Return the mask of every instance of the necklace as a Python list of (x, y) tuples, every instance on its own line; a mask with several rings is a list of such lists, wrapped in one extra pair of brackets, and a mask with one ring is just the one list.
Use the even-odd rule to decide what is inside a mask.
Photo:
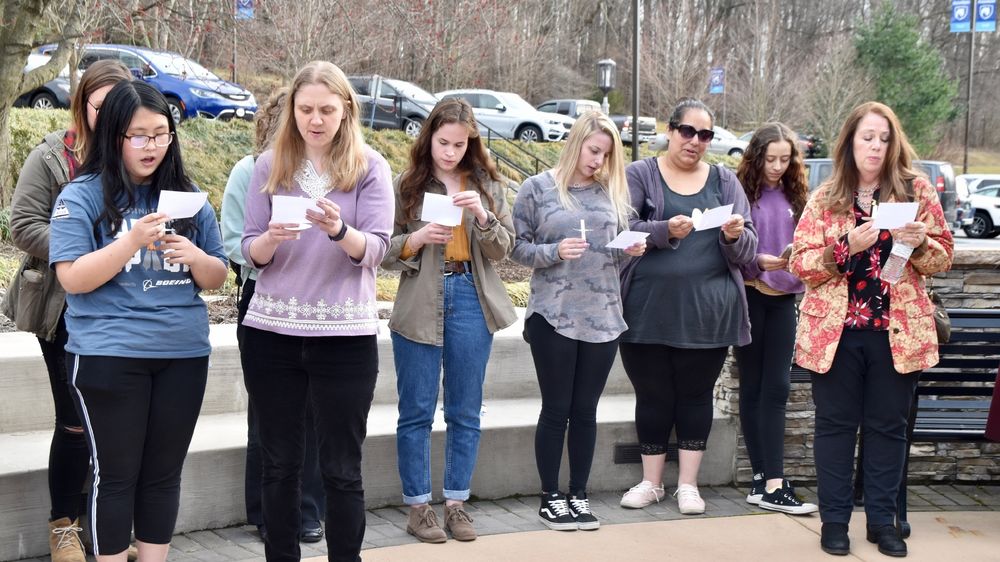
[(875, 191), (880, 187), (877, 183), (872, 186), (868, 188), (863, 188), (859, 187), (856, 191), (857, 196), (862, 196), (869, 197), (873, 195)]

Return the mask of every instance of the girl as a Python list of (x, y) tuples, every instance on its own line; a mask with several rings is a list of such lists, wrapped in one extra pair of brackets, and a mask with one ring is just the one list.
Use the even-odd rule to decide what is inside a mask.
[(228, 270), (213, 209), (206, 203), (194, 218), (173, 222), (174, 233), (164, 234), (164, 224), (171, 218), (156, 211), (161, 191), (197, 191), (185, 173), (173, 121), (165, 98), (152, 85), (124, 80), (115, 85), (103, 100), (93, 140), (80, 176), (61, 193), (52, 212), (49, 260), (68, 295), (66, 321), (69, 338), (66, 346), (69, 378), (94, 462), (89, 514), (95, 556), (101, 561), (124, 560), (133, 523), (140, 559), (165, 561), (177, 516), (181, 470), (204, 394), (210, 350), (207, 309), (198, 292), (222, 286)]

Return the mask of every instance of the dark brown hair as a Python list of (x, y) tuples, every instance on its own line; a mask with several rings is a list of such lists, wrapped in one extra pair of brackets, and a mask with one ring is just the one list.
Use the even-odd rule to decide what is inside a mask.
[(743, 186), (751, 206), (759, 200), (764, 181), (767, 149), (774, 142), (788, 142), (791, 147), (791, 155), (788, 167), (780, 179), (781, 187), (787, 200), (791, 203), (796, 222), (801, 215), (807, 201), (809, 191), (802, 156), (795, 133), (782, 123), (774, 122), (764, 124), (754, 132), (737, 170), (737, 176)]

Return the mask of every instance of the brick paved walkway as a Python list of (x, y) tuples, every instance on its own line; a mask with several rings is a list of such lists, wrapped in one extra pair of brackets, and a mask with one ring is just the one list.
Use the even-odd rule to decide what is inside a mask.
[[(174, 537), (168, 560), (172, 562), (190, 562), (263, 561), (264, 548), (254, 527), (249, 525), (179, 534)], [(1000, 485), (922, 485), (909, 487), (909, 506), (911, 511), (1000, 511)], [(541, 530), (545, 528), (537, 519), (538, 500), (535, 496), (488, 501), (477, 501), (466, 505), (480, 535), (487, 535)], [(629, 510), (619, 507), (620, 493), (593, 493), (591, 497), (592, 508), (604, 525), (691, 518), (680, 514), (672, 498), (640, 510)], [(375, 509), (368, 512), (364, 549), (398, 545), (415, 542), (405, 531), (407, 507), (401, 506)], [(706, 518), (760, 513), (764, 511), (744, 502), (746, 490), (731, 487), (702, 487), (701, 491), (707, 505)], [(325, 542), (302, 545), (302, 557), (326, 556)], [(815, 501), (815, 489), (799, 487), (798, 492), (807, 501)], [(49, 557), (28, 559), (24, 562), (50, 562)], [(441, 505), (436, 505), (439, 517), (443, 515)]]

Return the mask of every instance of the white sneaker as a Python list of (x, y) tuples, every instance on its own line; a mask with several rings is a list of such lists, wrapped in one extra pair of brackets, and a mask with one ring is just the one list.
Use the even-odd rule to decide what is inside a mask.
[(662, 500), (665, 495), (663, 484), (654, 485), (651, 481), (644, 480), (632, 488), (623, 495), (620, 505), (626, 508), (640, 509)]
[(692, 515), (703, 514), (705, 511), (705, 502), (701, 497), (697, 487), (687, 484), (680, 484), (673, 495), (677, 498), (680, 513), (687, 515)]

